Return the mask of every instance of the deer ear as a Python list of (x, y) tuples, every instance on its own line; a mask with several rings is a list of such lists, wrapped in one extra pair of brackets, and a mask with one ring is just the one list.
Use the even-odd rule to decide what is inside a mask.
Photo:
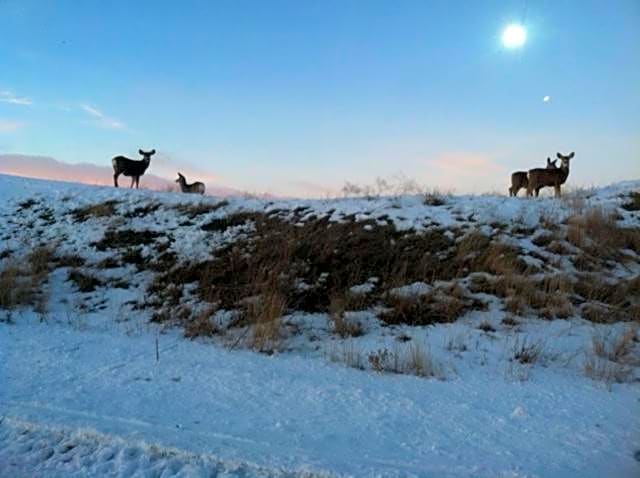
[(571, 152), (567, 157), (568, 159), (572, 159), (574, 157), (575, 153), (576, 152)]
[(139, 149), (139, 153), (140, 155), (144, 155), (144, 153), (142, 149)]
[(562, 154), (558, 152), (557, 154), (557, 158), (560, 159), (564, 158), (563, 157)]
[(155, 148), (154, 150), (153, 148), (149, 154), (152, 155), (154, 155), (156, 152)]

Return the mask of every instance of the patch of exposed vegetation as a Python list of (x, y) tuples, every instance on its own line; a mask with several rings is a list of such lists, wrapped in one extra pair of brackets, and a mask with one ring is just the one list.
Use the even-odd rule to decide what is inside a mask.
[(628, 197), (628, 201), (624, 203), (621, 207), (628, 211), (640, 211), (640, 192), (636, 191), (630, 193)]
[(116, 213), (118, 201), (113, 200), (109, 200), (101, 203), (90, 205), (78, 208), (71, 212), (75, 222), (84, 222), (91, 218), (96, 218), (111, 217)]
[(89, 273), (84, 272), (78, 269), (73, 269), (68, 272), (68, 280), (73, 282), (76, 286), (79, 291), (85, 293), (91, 292), (95, 291), (97, 287), (103, 286), (102, 281), (101, 281), (93, 275)]
[(106, 231), (103, 238), (99, 241), (90, 244), (95, 247), (100, 251), (104, 251), (108, 249), (122, 249), (145, 245), (153, 243), (157, 237), (161, 236), (162, 234), (158, 232), (149, 230), (138, 231), (129, 229), (115, 230), (110, 229)]

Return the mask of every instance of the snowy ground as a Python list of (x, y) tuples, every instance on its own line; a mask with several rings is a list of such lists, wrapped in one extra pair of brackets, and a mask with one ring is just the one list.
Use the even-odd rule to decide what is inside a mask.
[[(365, 315), (367, 334), (356, 339), (336, 340), (323, 330), (324, 318), (303, 313), (288, 319), (311, 328), (321, 341), (309, 347), (301, 337), (292, 338), (290, 352), (267, 356), (244, 350), (229, 350), (216, 341), (186, 341), (179, 330), (149, 325), (149, 311), (134, 309), (126, 304), (143, 296), (149, 273), (129, 266), (106, 270), (113, 280), (125, 278), (133, 284), (127, 288), (103, 286), (94, 292), (79, 293), (68, 280), (65, 268), (54, 269), (47, 278), (48, 299), (44, 311), (1, 311), (0, 338), (0, 476), (413, 476), (436, 477), (631, 477), (640, 475), (640, 388), (636, 382), (606, 386), (581, 374), (583, 356), (594, 332), (616, 333), (626, 324), (596, 325), (576, 317), (569, 320), (527, 320), (514, 329), (501, 326), (498, 305), (472, 312), (456, 323), (425, 327), (381, 327)], [(270, 201), (239, 198), (195, 219), (188, 228), (173, 206), (184, 203), (217, 204), (216, 198), (194, 198), (176, 194), (120, 190), (0, 176), (0, 251), (9, 250), (12, 258), (35, 246), (54, 243), (59, 254), (79, 254), (92, 265), (110, 254), (90, 246), (112, 227), (169, 231), (173, 239), (168, 249), (185, 258), (207, 257), (216, 246), (241, 236), (250, 225), (211, 234), (201, 230), (199, 225), (239, 210), (275, 211), (303, 221), (305, 215), (329, 215), (336, 220), (354, 213), (360, 219), (388, 216), (399, 229), (424, 229), (473, 223), (490, 232), (496, 224), (514, 221), (532, 228), (547, 214), (562, 218), (571, 214), (571, 205), (549, 199), (534, 201), (501, 197), (454, 197), (443, 207), (426, 206), (416, 197), (384, 198), (373, 200)], [(326, 360), (331, 354), (353, 347), (363, 351), (399, 347), (397, 337), (405, 333), (424, 346), (442, 366), (446, 381), (362, 371)], [(92, 218), (79, 225), (69, 213), (80, 206), (117, 199), (119, 216), (131, 212), (133, 217)], [(522, 337), (544, 344), (543, 357), (533, 366), (523, 366), (507, 358)], [(604, 206), (620, 205), (622, 195), (640, 188), (636, 181), (597, 190), (590, 200)], [(632, 260), (614, 273), (633, 278), (640, 269)], [(637, 215), (621, 212), (621, 224), (637, 225)], [(484, 319), (496, 328), (495, 333), (482, 332), (475, 326)], [(135, 216), (136, 209), (149, 205), (160, 205), (150, 214)], [(28, 198), (38, 202), (16, 213)], [(306, 206), (301, 218), (292, 212)], [(156, 253), (146, 245), (144, 255)]]

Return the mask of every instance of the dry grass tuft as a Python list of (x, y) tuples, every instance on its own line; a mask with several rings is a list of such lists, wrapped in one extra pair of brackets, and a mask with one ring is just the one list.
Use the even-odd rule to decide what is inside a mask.
[(374, 371), (379, 372), (413, 375), (421, 377), (430, 377), (445, 380), (444, 368), (436, 361), (433, 358), (428, 349), (417, 343), (411, 343), (403, 352), (398, 349), (391, 351), (385, 348), (369, 353), (367, 357), (368, 363)]
[(87, 206), (76, 209), (71, 213), (73, 216), (75, 222), (84, 222), (91, 218), (100, 218), (113, 216), (116, 212), (116, 207), (119, 201), (112, 200), (101, 203)]
[(256, 300), (249, 303), (244, 314), (244, 318), (247, 322), (250, 328), (249, 345), (254, 350), (265, 353), (270, 353), (279, 349), (282, 339), (282, 329), (281, 318), (286, 312), (287, 305), (285, 297), (276, 289), (268, 290)]
[(627, 328), (615, 335), (610, 332), (594, 334), (592, 338), (591, 351), (585, 359), (584, 370), (586, 376), (594, 380), (602, 381), (608, 384), (629, 382), (633, 376), (633, 367), (640, 365), (640, 356), (637, 350), (638, 337), (637, 332), (637, 326)]
[(83, 272), (78, 269), (73, 269), (68, 272), (68, 278), (67, 280), (71, 281), (75, 284), (79, 291), (83, 293), (92, 292), (98, 287), (103, 285), (101, 281), (97, 278), (91, 274)]
[(544, 348), (544, 343), (541, 341), (532, 341), (525, 337), (522, 340), (518, 337), (513, 343), (511, 349), (511, 360), (516, 361), (522, 364), (532, 365), (536, 363), (541, 356)]
[(616, 259), (620, 257), (622, 249), (630, 249), (636, 252), (640, 252), (640, 230), (620, 227), (617, 224), (617, 213), (613, 210), (606, 210), (600, 207), (591, 207), (582, 214), (571, 217), (568, 221), (567, 240), (573, 245), (582, 249), (591, 256), (602, 259)]
[(357, 337), (363, 335), (364, 331), (362, 325), (359, 321), (345, 317), (345, 307), (347, 302), (344, 295), (341, 294), (332, 296), (329, 308), (330, 317), (333, 327), (333, 331), (342, 338)]
[(184, 336), (187, 338), (193, 339), (197, 337), (211, 337), (220, 333), (219, 329), (213, 320), (216, 309), (211, 307), (203, 309), (193, 320), (188, 320), (189, 318), (185, 316), (185, 325)]

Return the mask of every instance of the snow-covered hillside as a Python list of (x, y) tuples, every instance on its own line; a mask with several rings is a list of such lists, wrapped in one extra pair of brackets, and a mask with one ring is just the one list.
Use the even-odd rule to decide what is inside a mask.
[(640, 408), (638, 322), (640, 318), (640, 180), (571, 194), (561, 200), (476, 196), (408, 196), (365, 199), (298, 200), (221, 199), (33, 180), (0, 175), (0, 476), (222, 476), (631, 477), (640, 475)]

